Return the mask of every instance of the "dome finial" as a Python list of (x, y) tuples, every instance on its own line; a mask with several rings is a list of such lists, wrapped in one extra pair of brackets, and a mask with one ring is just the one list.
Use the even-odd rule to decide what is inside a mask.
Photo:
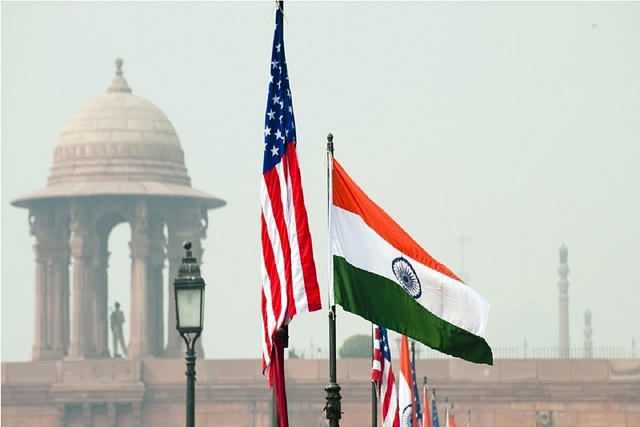
[(116, 74), (111, 85), (107, 90), (109, 92), (122, 92), (131, 93), (132, 91), (130, 87), (127, 84), (126, 80), (122, 76), (123, 72), (122, 71), (122, 67), (123, 61), (120, 57), (115, 60), (116, 66)]
[(123, 61), (121, 58), (117, 58), (115, 62), (117, 68), (116, 75), (121, 76), (122, 74), (122, 68)]

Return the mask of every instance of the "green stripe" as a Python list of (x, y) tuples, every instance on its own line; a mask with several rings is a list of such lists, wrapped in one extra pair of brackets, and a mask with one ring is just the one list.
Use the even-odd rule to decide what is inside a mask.
[(416, 301), (396, 283), (385, 278), (353, 266), (342, 257), (333, 256), (334, 272), (334, 289), (335, 299), (345, 310), (360, 316), (372, 322), (414, 339), (435, 350), (475, 363), (493, 364), (492, 350), (484, 339), (456, 326), (451, 324), (431, 313)]

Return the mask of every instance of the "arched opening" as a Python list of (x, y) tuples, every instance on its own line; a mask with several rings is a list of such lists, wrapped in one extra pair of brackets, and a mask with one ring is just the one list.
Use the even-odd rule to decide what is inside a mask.
[(102, 217), (97, 225), (103, 252), (102, 259), (106, 263), (101, 267), (104, 275), (103, 282), (97, 284), (106, 288), (102, 290), (103, 304), (107, 305), (104, 322), (108, 322), (106, 345), (108, 349), (108, 355), (103, 352), (100, 356), (109, 356), (123, 355), (123, 351), (119, 348), (115, 352), (111, 319), (111, 315), (115, 310), (115, 303), (119, 303), (125, 321), (122, 330), (126, 347), (131, 336), (130, 330), (131, 308), (131, 261), (129, 245), (131, 238), (131, 228), (122, 215), (111, 213)]

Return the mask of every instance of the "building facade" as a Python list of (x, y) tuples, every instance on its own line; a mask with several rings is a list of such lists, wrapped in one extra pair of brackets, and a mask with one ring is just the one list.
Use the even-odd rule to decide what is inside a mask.
[[(455, 359), (441, 360), (418, 360), (415, 365), (418, 377), (428, 376), (429, 387), (436, 390), (440, 423), (444, 425), (444, 398), (454, 404), (454, 412), (458, 426), (466, 426), (467, 414), (471, 410), (471, 425), (475, 427), (520, 427), (524, 426), (587, 427), (640, 427), (640, 359), (530, 359), (496, 360), (494, 366), (478, 365)], [(41, 361), (2, 364), (2, 427), (125, 427), (176, 427), (184, 425), (186, 415), (184, 360), (178, 359), (104, 359), (79, 361)], [(195, 422), (197, 426), (270, 427), (272, 402), (267, 380), (261, 373), (261, 360), (197, 360)], [(285, 365), (290, 425), (316, 427), (328, 425), (323, 412), (329, 371), (328, 360), (288, 359)], [(372, 390), (370, 378), (371, 363), (366, 359), (339, 359), (337, 367), (337, 378), (341, 388), (343, 414), (340, 424), (344, 427), (367, 427), (372, 425)]]

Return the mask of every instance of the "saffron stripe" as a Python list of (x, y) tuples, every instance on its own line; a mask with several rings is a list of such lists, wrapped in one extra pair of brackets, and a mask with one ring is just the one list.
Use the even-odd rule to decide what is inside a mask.
[(333, 158), (333, 205), (349, 211), (363, 218), (364, 222), (397, 250), (427, 266), (464, 284), (464, 282), (445, 266), (434, 259), (385, 212), (363, 192), (360, 188), (348, 175), (337, 161)]

